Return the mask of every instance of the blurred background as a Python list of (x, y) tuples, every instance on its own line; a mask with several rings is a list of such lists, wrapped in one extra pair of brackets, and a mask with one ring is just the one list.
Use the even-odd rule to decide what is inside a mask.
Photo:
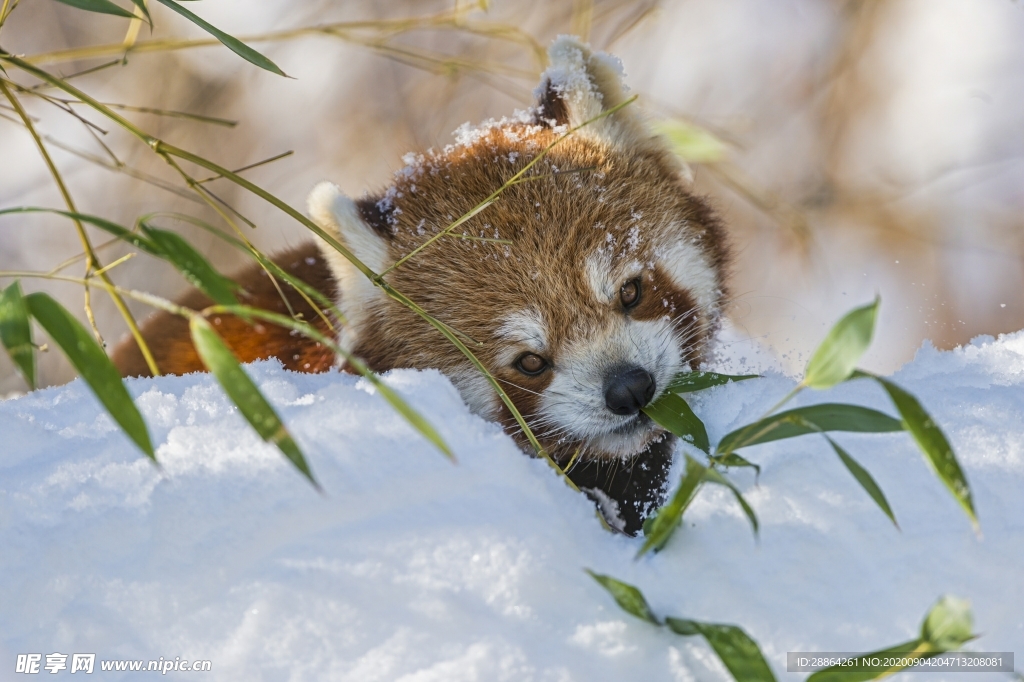
[[(448, 144), (455, 127), (529, 106), (548, 44), (559, 33), (575, 33), (624, 60), (628, 83), (652, 118), (680, 122), (693, 140), (688, 149), (698, 192), (709, 195), (729, 226), (735, 254), (729, 322), (732, 336), (769, 348), (783, 368), (797, 374), (828, 327), (847, 310), (882, 294), (879, 330), (864, 366), (888, 373), (910, 358), (925, 339), (942, 348), (1024, 328), (1024, 5), (1016, 0), (568, 0), (544, 3), (427, 1), (207, 0), (187, 6), (217, 27), (246, 40), (290, 75), (283, 79), (243, 61), (186, 20), (152, 2), (153, 29), (116, 17), (85, 12), (50, 0), (21, 0), (0, 31), (0, 46), (70, 81), (100, 101), (130, 107), (119, 111), (149, 133), (236, 170), (291, 151), (287, 156), (245, 171), (245, 176), (300, 209), (314, 183), (330, 178), (352, 196), (384, 187), (406, 152)], [(143, 213), (181, 213), (224, 224), (152, 150), (84, 106), (60, 102), (61, 92), (46, 88), (18, 92), (80, 209), (129, 226)], [(0, 98), (0, 207), (65, 205), (32, 139), (6, 100)], [(70, 220), (39, 214), (0, 217), (0, 271), (49, 272), (82, 252)], [(239, 223), (259, 249), (270, 251), (308, 239), (303, 228), (266, 203), (221, 179), (203, 185), (256, 227)], [(173, 297), (187, 286), (170, 268), (140, 255), (110, 271), (120, 285)], [(225, 272), (238, 268), (246, 258), (198, 228), (165, 216), (159, 224), (181, 230)], [(125, 334), (125, 324), (105, 295), (92, 296), (98, 326), (111, 346)], [(23, 278), (24, 289), (49, 291), (76, 313), (84, 310), (80, 286)], [(41, 384), (67, 382), (74, 373), (58, 351), (41, 355)], [(0, 359), (0, 395), (26, 388), (4, 355)], [(130, 251), (115, 243), (98, 252), (106, 265)], [(10, 68), (9, 78), (29, 89), (38, 82)], [(85, 265), (79, 259), (62, 272), (80, 277)], [(212, 118), (168, 116), (173, 111)], [(210, 174), (189, 166), (199, 180)], [(138, 317), (150, 311), (131, 303)]]

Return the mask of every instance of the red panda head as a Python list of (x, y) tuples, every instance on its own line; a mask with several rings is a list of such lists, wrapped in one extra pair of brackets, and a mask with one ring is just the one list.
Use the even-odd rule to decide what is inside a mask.
[[(456, 332), (498, 380), (545, 447), (562, 461), (578, 451), (583, 458), (622, 458), (641, 452), (662, 433), (639, 409), (659, 396), (675, 373), (695, 365), (705, 352), (721, 311), (726, 252), (720, 226), (708, 206), (688, 191), (683, 168), (662, 139), (652, 134), (632, 102), (603, 118), (602, 114), (626, 101), (619, 60), (591, 50), (573, 38), (561, 37), (550, 49), (551, 64), (538, 87), (538, 105), (530, 112), (460, 132), (457, 145), (409, 157), (385, 193), (353, 202), (328, 182), (318, 186), (308, 199), (311, 216), (371, 269), (380, 274), (478, 205), (563, 135), (573, 129), (492, 204), (385, 275), (388, 283)], [(393, 300), (332, 247), (321, 244), (339, 286), (338, 308), (345, 316), (340, 342), (379, 371), (397, 367), (439, 368), (450, 377), (472, 409), (515, 432), (516, 423), (489, 384), (462, 353), (407, 307)]]

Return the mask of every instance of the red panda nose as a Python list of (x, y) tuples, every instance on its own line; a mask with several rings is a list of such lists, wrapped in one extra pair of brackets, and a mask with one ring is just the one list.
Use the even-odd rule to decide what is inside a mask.
[(605, 388), (605, 394), (606, 406), (614, 413), (618, 415), (630, 415), (637, 414), (641, 408), (647, 405), (655, 394), (656, 386), (653, 377), (643, 368), (637, 367), (625, 371), (615, 376), (608, 381)]

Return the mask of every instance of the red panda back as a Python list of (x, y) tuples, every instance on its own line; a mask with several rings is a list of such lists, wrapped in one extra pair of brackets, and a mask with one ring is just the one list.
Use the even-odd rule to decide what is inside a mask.
[[(217, 315), (210, 318), (212, 324), (238, 358), (243, 362), (276, 357), (290, 370), (314, 373), (328, 370), (334, 363), (334, 352), (319, 343), (282, 327), (266, 323), (250, 323), (232, 315)], [(187, 319), (161, 311), (144, 322), (141, 330), (161, 373), (179, 375), (206, 370), (192, 345)], [(314, 287), (330, 300), (335, 300), (337, 294), (335, 281), (317, 246), (311, 242), (278, 254), (272, 259), (282, 270)], [(253, 264), (233, 277), (247, 293), (240, 296), (241, 303), (289, 316), (289, 310), (271, 279), (258, 264)], [(123, 376), (152, 376), (135, 340), (129, 337), (114, 350), (112, 359)], [(278, 282), (293, 311), (332, 339), (336, 334), (302, 296), (287, 283)], [(192, 290), (177, 302), (196, 311), (214, 304), (199, 290)]]

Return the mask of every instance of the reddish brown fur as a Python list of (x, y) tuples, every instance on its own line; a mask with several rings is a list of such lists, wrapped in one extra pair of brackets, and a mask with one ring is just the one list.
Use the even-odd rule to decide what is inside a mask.
[[(536, 412), (537, 395), (550, 379), (550, 373), (531, 378), (495, 361), (502, 344), (495, 337), (495, 316), (530, 305), (539, 309), (548, 325), (549, 337), (561, 343), (584, 337), (603, 326), (605, 317), (618, 311), (589, 309), (584, 305), (593, 295), (583, 273), (583, 261), (612, 233), (621, 242), (628, 230), (630, 215), (638, 209), (650, 224), (688, 223), (686, 238), (694, 238), (720, 272), (726, 257), (720, 227), (704, 203), (684, 190), (678, 177), (678, 165), (664, 153), (616, 149), (588, 139), (570, 138), (559, 144), (529, 174), (546, 177), (508, 187), (497, 202), (459, 228), (465, 235), (512, 240), (511, 246), (452, 238), (442, 239), (387, 276), (392, 284), (441, 321), (484, 344), (473, 350), (504, 386), (521, 412), (527, 416)], [(394, 191), (390, 250), (393, 258), (400, 258), (473, 207), (510, 178), (558, 135), (549, 129), (530, 130), (518, 128), (518, 141), (497, 129), (472, 146), (424, 160), (422, 172), (398, 181)], [(435, 367), (449, 373), (465, 370), (468, 361), (433, 329), (409, 310), (389, 300), (382, 300), (354, 351), (379, 372), (395, 367)], [(658, 317), (668, 312), (660, 301), (666, 297), (679, 315), (694, 305), (686, 293), (676, 289), (659, 270), (644, 283), (650, 290), (635, 315)], [(503, 407), (501, 421), (510, 426), (514, 422), (510, 413)], [(425, 219), (424, 235), (416, 227)]]
[[(565, 420), (573, 421), (577, 396), (563, 406), (561, 433), (538, 419), (543, 394), (557, 377), (582, 383), (558, 364), (563, 357), (571, 367), (573, 352), (612, 330), (658, 329), (648, 346), (679, 344), (660, 354), (695, 365), (701, 358), (725, 297), (726, 242), (722, 227), (707, 204), (685, 188), (680, 164), (663, 141), (649, 133), (632, 110), (618, 110), (593, 128), (561, 139), (567, 121), (581, 118), (578, 107), (596, 102), (610, 107), (624, 100), (608, 64), (561, 40), (555, 51), (563, 66), (572, 63), (574, 48), (584, 55), (593, 90), (563, 101), (559, 83), (543, 82), (534, 123), (504, 123), (479, 132), (473, 142), (426, 154), (401, 172), (385, 194), (351, 203), (328, 184), (326, 193), (314, 189), (313, 218), (355, 252), (359, 248), (386, 268), (471, 211), (557, 139), (558, 143), (517, 183), (504, 190), (496, 202), (385, 276), (386, 281), (434, 317), (473, 341), (469, 346), (532, 425), (546, 451), (563, 463), (582, 448), (584, 461), (570, 473), (581, 487), (598, 488), (622, 504), (627, 533), (637, 531), (647, 510), (659, 500), (671, 461), (671, 440), (651, 428), (623, 447), (643, 449), (630, 461), (599, 435), (566, 437)], [(498, 420), (523, 444), (510, 410), (498, 401), (466, 357), (416, 313), (351, 275), (351, 266), (331, 251), (327, 264), (312, 242), (280, 256), (277, 264), (337, 302), (352, 321), (341, 340), (376, 372), (398, 367), (437, 368), (451, 377), (475, 411)], [(335, 360), (329, 350), (275, 325), (252, 326), (233, 316), (213, 318), (216, 328), (243, 362), (276, 356), (289, 369), (312, 372), (327, 370)], [(202, 370), (183, 319), (160, 313), (142, 328), (163, 373), (178, 374)], [(550, 370), (531, 377), (518, 370), (511, 356), (521, 344), (501, 332), (502, 316), (527, 312), (542, 319)], [(287, 307), (263, 270), (255, 264), (236, 278), (249, 294), (244, 303), (287, 314)], [(633, 309), (624, 307), (615, 294), (621, 283), (596, 282), (593, 263), (607, 257), (607, 279), (640, 267), (642, 297)], [(115, 351), (114, 360), (125, 375), (149, 374), (135, 343), (130, 340)], [(296, 291), (282, 284), (292, 308), (326, 335), (337, 336)], [(633, 351), (608, 353), (604, 349), (588, 365), (612, 378)], [(185, 306), (200, 310), (212, 302), (195, 290), (181, 300)], [(614, 286), (606, 301), (593, 289)], [(508, 240), (499, 244), (460, 237)], [(606, 390), (590, 379), (594, 395)], [(676, 371), (677, 364), (662, 363), (663, 371)], [(593, 408), (604, 414), (606, 396)]]
[[(569, 138), (552, 149), (529, 173), (537, 179), (509, 187), (495, 204), (462, 226), (461, 234), (512, 240), (511, 246), (450, 237), (439, 241), (388, 275), (388, 281), (435, 317), (484, 345), (474, 351), (503, 385), (521, 413), (529, 417), (537, 413), (537, 394), (547, 386), (552, 374), (528, 377), (496, 361), (495, 316), (531, 304), (539, 309), (548, 324), (550, 338), (565, 343), (598, 330), (615, 310), (588, 310), (577, 303), (592, 298), (581, 264), (611, 234), (622, 243), (635, 210), (653, 225), (685, 220), (689, 232), (720, 271), (726, 257), (719, 225), (703, 202), (683, 190), (674, 161), (655, 151), (620, 150), (588, 139)], [(495, 129), (474, 145), (426, 159), (422, 171), (396, 183), (391, 209), (376, 217), (378, 231), (387, 232), (392, 256), (399, 259), (493, 192), (558, 136), (551, 130), (518, 125), (518, 138)], [(469, 362), (415, 313), (383, 297), (353, 351), (378, 372), (397, 367), (434, 367), (449, 373), (464, 371)], [(323, 372), (333, 363), (332, 353), (315, 342), (270, 324), (254, 327), (231, 315), (213, 319), (218, 331), (243, 362), (276, 356), (289, 370)], [(162, 373), (180, 374), (204, 369), (190, 342), (187, 323), (181, 318), (161, 313), (142, 328)], [(693, 307), (693, 300), (657, 269), (645, 275), (643, 303), (631, 314), (640, 319), (654, 319), (673, 311), (676, 316)], [(334, 281), (314, 245), (308, 244), (281, 255), (276, 261), (288, 272), (334, 297)], [(253, 265), (236, 278), (250, 296), (243, 302), (285, 314), (287, 309), (260, 265)], [(115, 351), (114, 361), (125, 375), (149, 375), (136, 344), (131, 339)], [(305, 301), (284, 284), (291, 306), (324, 333), (331, 333)], [(212, 302), (194, 290), (180, 302), (189, 308), (202, 309)], [(515, 421), (504, 406), (498, 419), (510, 427)], [(373, 202), (360, 202), (365, 215), (372, 212)], [(691, 318), (682, 316), (677, 324), (684, 327)], [(576, 446), (545, 444), (559, 450)]]
[[(324, 372), (334, 364), (334, 353), (319, 343), (282, 327), (270, 324), (252, 324), (232, 315), (216, 315), (210, 320), (235, 354), (244, 362), (276, 357), (290, 370), (309, 372)], [(191, 343), (187, 319), (166, 313), (159, 313), (145, 322), (141, 330), (162, 374), (184, 374), (206, 370)], [(274, 261), (286, 272), (304, 281), (332, 298), (336, 293), (333, 278), (315, 244), (309, 243), (280, 254)], [(236, 280), (246, 292), (240, 297), (244, 304), (287, 315), (288, 309), (267, 273), (258, 265), (253, 265), (237, 275)], [(129, 338), (114, 350), (113, 361), (124, 376), (152, 376), (134, 339)], [(295, 313), (312, 322), (322, 334), (334, 336), (326, 323), (292, 287), (282, 281), (280, 285)], [(192, 290), (180, 300), (180, 305), (200, 311), (214, 303), (198, 290)]]

